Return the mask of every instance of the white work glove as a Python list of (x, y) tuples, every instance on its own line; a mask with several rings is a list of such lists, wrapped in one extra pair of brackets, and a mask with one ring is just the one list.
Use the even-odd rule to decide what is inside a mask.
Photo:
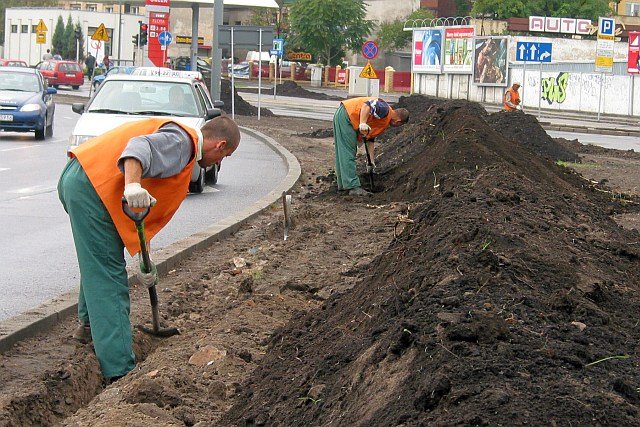
[(155, 205), (157, 201), (146, 189), (142, 188), (140, 183), (134, 183), (125, 184), (125, 186), (123, 195), (126, 200), (128, 205), (133, 208), (147, 208)]
[(371, 128), (367, 123), (360, 123), (359, 126), (359, 132), (364, 135), (366, 135), (370, 132)]
[(375, 162), (370, 163), (372, 164), (367, 164), (366, 167), (366, 172), (369, 173), (375, 173), (376, 169), (376, 165)]
[(148, 274), (143, 272), (144, 264), (140, 254), (138, 254), (138, 268), (136, 272), (136, 276), (139, 282), (143, 285), (149, 288), (155, 285), (157, 281), (158, 277), (157, 273), (157, 269), (152, 260), (151, 263), (151, 270)]

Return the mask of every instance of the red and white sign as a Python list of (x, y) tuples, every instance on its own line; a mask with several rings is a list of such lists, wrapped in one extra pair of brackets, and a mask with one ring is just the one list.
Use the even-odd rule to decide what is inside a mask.
[(475, 35), (475, 27), (445, 27), (445, 40), (443, 56), (443, 71), (451, 73), (466, 73), (471, 74), (473, 71), (472, 65), (473, 59), (473, 39)]
[(169, 31), (170, 7), (170, 0), (145, 0), (145, 7), (147, 11), (148, 35), (147, 55), (152, 64), (159, 67), (165, 66), (166, 55), (166, 51), (159, 42), (158, 35), (164, 31)]
[(628, 59), (628, 73), (633, 74), (640, 74), (640, 32), (629, 32)]
[(579, 19), (552, 17), (529, 16), (529, 31), (534, 32), (551, 32), (569, 34), (574, 34), (587, 35), (592, 34), (592, 24), (590, 19)]

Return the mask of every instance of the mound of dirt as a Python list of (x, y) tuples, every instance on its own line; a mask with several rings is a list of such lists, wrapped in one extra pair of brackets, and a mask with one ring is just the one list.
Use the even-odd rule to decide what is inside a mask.
[(334, 134), (332, 128), (321, 128), (323, 129), (318, 129), (314, 130), (311, 132), (302, 133), (298, 134), (299, 136), (311, 138), (320, 138), (318, 139), (327, 138), (333, 138)]
[[(504, 130), (495, 130), (464, 101), (439, 105), (424, 121), (405, 127), (383, 154), (385, 162), (395, 164), (384, 177), (388, 191), (378, 197), (376, 207), (395, 200), (413, 201), (406, 213), (397, 218), (396, 237), (366, 269), (364, 279), (352, 289), (329, 299), (317, 310), (298, 315), (272, 338), (266, 356), (221, 424), (228, 425), (328, 425), (381, 426), (396, 425), (499, 425), (509, 418), (509, 424), (592, 424), (634, 425), (640, 415), (638, 363), (640, 332), (634, 315), (640, 309), (637, 230), (623, 231), (609, 215), (624, 208), (609, 200), (609, 196), (586, 185), (588, 181), (530, 150), (530, 146), (506, 138)], [(497, 120), (524, 120), (520, 115)]]
[[(235, 107), (235, 114), (243, 116), (258, 116), (258, 108), (250, 104), (241, 97), (236, 90), (234, 93)], [(221, 99), (224, 103), (223, 111), (228, 114), (231, 114), (232, 108), (232, 94), (230, 81), (223, 79), (221, 81)], [(261, 108), (261, 116), (269, 117), (274, 116), (273, 112), (266, 108)]]
[(324, 100), (341, 101), (345, 99), (345, 98), (338, 96), (330, 95), (323, 93), (311, 91), (306, 89), (302, 87), (294, 81), (284, 81), (286, 82), (276, 85), (276, 93), (284, 96), (295, 97), (299, 97), (317, 100)]
[(558, 160), (572, 162), (578, 162), (579, 158), (575, 152), (567, 149), (548, 135), (540, 125), (537, 119), (534, 115), (526, 114), (521, 111), (509, 112), (502, 111), (489, 115), (487, 119), (494, 129), (501, 133), (506, 137), (526, 145), (531, 150), (542, 156), (552, 160)]

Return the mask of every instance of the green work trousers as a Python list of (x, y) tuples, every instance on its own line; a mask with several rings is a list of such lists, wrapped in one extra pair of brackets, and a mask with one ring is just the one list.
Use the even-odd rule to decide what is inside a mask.
[(335, 167), (338, 190), (347, 190), (361, 186), (356, 170), (357, 138), (357, 133), (352, 126), (347, 113), (343, 105), (340, 105), (335, 114), (333, 121), (334, 137)]
[(132, 333), (129, 315), (130, 309), (128, 278), (124, 256), (124, 245), (109, 214), (78, 161), (72, 158), (64, 169), (58, 185), (58, 193), (65, 210), (69, 215), (80, 271), (80, 287), (78, 305), (78, 315), (81, 322), (90, 325), (94, 348), (103, 374), (107, 378), (116, 377), (124, 375), (135, 367), (135, 358), (132, 347)]

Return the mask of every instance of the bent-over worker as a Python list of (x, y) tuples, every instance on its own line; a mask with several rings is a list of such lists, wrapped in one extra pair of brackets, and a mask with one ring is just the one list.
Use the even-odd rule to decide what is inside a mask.
[(521, 109), (520, 104), (521, 100), (518, 91), (521, 86), (520, 83), (515, 83), (504, 93), (504, 103), (503, 107), (505, 111), (514, 111), (518, 109)]
[[(148, 241), (167, 224), (187, 195), (192, 169), (196, 162), (203, 167), (210, 166), (231, 155), (239, 145), (240, 133), (236, 123), (227, 116), (213, 118), (199, 130), (165, 119), (151, 118), (124, 124), (77, 147), (70, 154), (71, 158), (62, 173), (58, 186), (59, 197), (70, 219), (80, 271), (80, 286), (78, 306), (80, 324), (73, 337), (84, 343), (93, 340), (95, 351), (104, 377), (111, 382), (125, 375), (136, 366), (132, 346), (132, 331), (129, 317), (130, 305), (124, 247), (133, 256), (141, 250), (134, 222), (123, 213), (122, 198), (133, 208), (144, 208), (153, 206), (145, 220), (145, 230)], [(137, 272), (139, 280), (146, 286), (153, 286), (157, 273), (154, 265), (151, 273)]]
[(357, 146), (359, 141), (365, 142), (373, 167), (375, 167), (374, 144), (374, 138), (382, 133), (389, 126), (396, 127), (406, 123), (409, 118), (408, 110), (401, 108), (394, 110), (383, 99), (366, 97), (359, 97), (342, 101), (334, 116), (333, 122), (334, 134), (335, 162), (338, 190), (348, 190), (348, 194), (361, 196), (372, 194), (362, 188), (356, 170), (356, 162)]

